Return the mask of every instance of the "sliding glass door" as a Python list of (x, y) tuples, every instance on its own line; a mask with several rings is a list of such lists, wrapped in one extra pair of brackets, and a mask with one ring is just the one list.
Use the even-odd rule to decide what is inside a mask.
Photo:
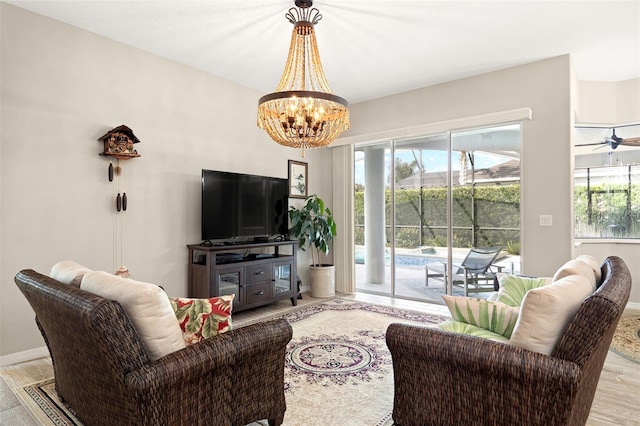
[(395, 141), (395, 172), (393, 202), (395, 212), (394, 229), (395, 240), (394, 261), (395, 280), (394, 295), (405, 298), (438, 302), (442, 300), (442, 295), (447, 293), (444, 276), (444, 272), (449, 253), (447, 208), (449, 175), (449, 133), (431, 136)]
[[(520, 190), (519, 165), (520, 129), (519, 124), (389, 141), (385, 143), (356, 145), (354, 173), (355, 179), (355, 270), (357, 290), (411, 299), (442, 303), (442, 294), (464, 294), (468, 292), (477, 297), (485, 297), (493, 287), (491, 277), (497, 270), (511, 272), (519, 269)], [(485, 275), (472, 277), (466, 284), (461, 267), (473, 249), (496, 252), (495, 258), (488, 259), (489, 267)]]

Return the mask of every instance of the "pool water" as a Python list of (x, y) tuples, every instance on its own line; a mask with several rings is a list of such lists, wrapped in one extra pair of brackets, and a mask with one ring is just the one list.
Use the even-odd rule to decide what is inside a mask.
[[(396, 266), (423, 266), (435, 262), (446, 262), (447, 254), (446, 250), (429, 250), (429, 253), (420, 253), (418, 249), (412, 249), (412, 252), (396, 252), (395, 261)], [(365, 251), (364, 247), (360, 246), (355, 248), (355, 264), (365, 264)], [(391, 257), (389, 249), (385, 249), (385, 264), (389, 266)], [(454, 262), (458, 259), (455, 255), (454, 251)], [(462, 257), (458, 260), (462, 261)], [(402, 250), (409, 250), (407, 249), (399, 249)]]

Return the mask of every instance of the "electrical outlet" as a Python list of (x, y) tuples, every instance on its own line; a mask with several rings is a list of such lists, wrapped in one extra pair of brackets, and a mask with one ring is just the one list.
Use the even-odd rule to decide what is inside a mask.
[(548, 227), (552, 226), (553, 218), (552, 220), (552, 215), (540, 215), (539, 218), (539, 225), (542, 226), (548, 226)]

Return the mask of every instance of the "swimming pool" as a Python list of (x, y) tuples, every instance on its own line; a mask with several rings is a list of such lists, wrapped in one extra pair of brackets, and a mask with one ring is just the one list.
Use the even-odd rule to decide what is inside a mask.
[[(447, 258), (447, 253), (446, 249), (434, 249), (428, 253), (421, 253), (417, 251), (420, 249), (410, 249), (415, 252), (404, 251), (409, 249), (407, 249), (399, 249), (395, 255), (395, 262), (396, 266), (422, 266), (436, 262), (445, 262)], [(355, 263), (360, 264), (365, 264), (365, 248), (362, 246), (356, 246), (355, 251)], [(389, 249), (385, 249), (385, 264), (389, 266), (391, 255)], [(461, 261), (465, 255), (463, 253), (459, 258), (454, 250), (454, 261)]]

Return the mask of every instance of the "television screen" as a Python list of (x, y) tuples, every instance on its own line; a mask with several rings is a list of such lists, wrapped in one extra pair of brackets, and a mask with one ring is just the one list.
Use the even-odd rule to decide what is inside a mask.
[(288, 230), (288, 179), (227, 172), (207, 170), (202, 169), (202, 240), (249, 240), (256, 237), (270, 237), (287, 234)]

